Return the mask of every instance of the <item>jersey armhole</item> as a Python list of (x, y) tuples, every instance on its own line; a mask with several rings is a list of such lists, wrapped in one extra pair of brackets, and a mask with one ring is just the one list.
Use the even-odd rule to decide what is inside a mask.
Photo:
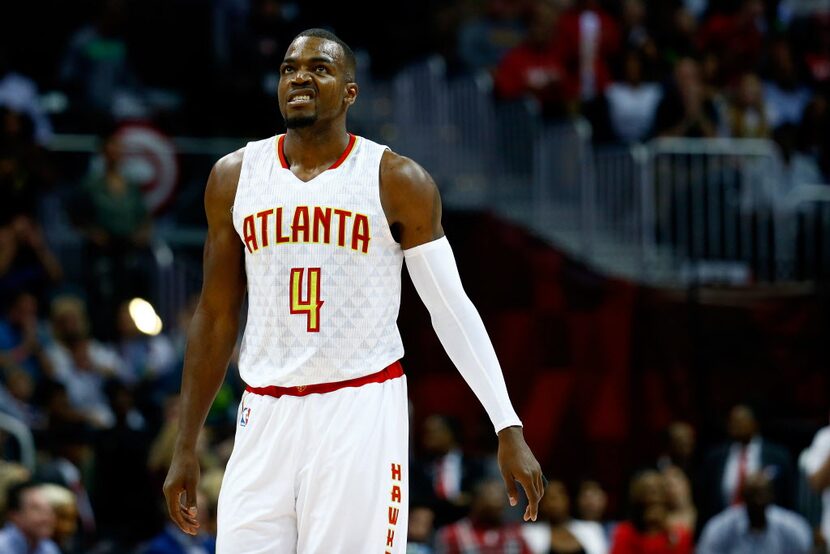
[(375, 189), (375, 198), (379, 211), (384, 223), (383, 227), (384, 227), (388, 238), (400, 248), (400, 242), (395, 237), (390, 224), (389, 223), (381, 198), (381, 182), (382, 160), (386, 152), (392, 152), (391, 148), (385, 145), (377, 145), (380, 152), (377, 165), (377, 181)]

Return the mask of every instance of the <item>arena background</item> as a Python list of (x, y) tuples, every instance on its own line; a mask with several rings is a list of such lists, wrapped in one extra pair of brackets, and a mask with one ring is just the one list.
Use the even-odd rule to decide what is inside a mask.
[[(161, 488), (172, 447), (186, 325), (200, 287), (204, 183), (215, 160), (249, 141), (284, 131), (274, 96), (278, 65), (293, 35), (309, 26), (331, 28), (358, 52), (360, 97), (350, 114), (350, 128), (420, 162), (436, 178), (444, 200), (445, 223), (466, 287), (490, 332), (529, 443), (550, 479), (564, 481), (575, 513), (586, 481), (596, 481), (609, 496), (603, 523), (629, 518), (631, 476), (669, 456), (688, 478), (685, 509), (697, 504), (696, 533), (709, 516), (710, 452), (727, 439), (726, 416), (738, 403), (751, 406), (765, 438), (783, 445), (791, 463), (791, 479), (781, 503), (801, 513), (818, 530), (822, 507), (798, 460), (830, 413), (828, 373), (830, 244), (830, 3), (816, 0), (508, 0), (392, 3), (280, 2), (273, 0), (103, 0), (63, 1), (5, 2), (0, 11), (0, 282), (4, 314), (0, 329), (0, 422), (3, 432), (0, 489), (31, 476), (73, 489), (78, 505), (74, 529), (59, 536), (65, 552), (153, 552), (152, 539), (166, 530)], [(406, 276), (400, 320), (412, 406), (413, 465), (428, 477), (413, 483), (412, 499), (430, 523), (411, 539), (426, 551), (436, 545), (432, 529), (468, 513), (475, 488), (465, 481), (462, 498), (437, 498), (428, 476), (454, 433), (467, 458), (478, 461), (479, 477), (491, 474), (496, 441), (485, 413), (446, 357)], [(206, 502), (214, 501), (232, 437), (241, 385), (233, 365), (209, 419), (203, 450)], [(669, 429), (683, 421), (693, 430), (693, 451), (678, 461)], [(108, 199), (105, 184), (114, 174), (143, 195)], [(504, 521), (516, 523), (521, 513), (506, 509)]]

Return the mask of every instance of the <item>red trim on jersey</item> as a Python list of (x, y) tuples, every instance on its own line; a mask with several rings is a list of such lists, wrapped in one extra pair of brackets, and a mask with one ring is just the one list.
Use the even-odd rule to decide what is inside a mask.
[(281, 166), (285, 169), (290, 169), (290, 168), (284, 154), (284, 145), (285, 135), (280, 135), (278, 139), (278, 143), (277, 148), (278, 155)]
[(346, 148), (339, 158), (329, 169), (334, 169), (340, 166), (347, 158), (351, 152), (353, 148), (356, 141), (355, 135), (349, 133), (349, 140), (348, 144)]
[(404, 375), (403, 368), (399, 361), (397, 361), (378, 372), (357, 378), (342, 381), (290, 387), (271, 386), (261, 387), (246, 386), (246, 391), (256, 394), (275, 397), (288, 396), (306, 396), (312, 394), (320, 394), (327, 393), (350, 387), (358, 387), (372, 383), (381, 383)]
[[(331, 170), (339, 167), (348, 157), (351, 153), (356, 141), (356, 136), (348, 132), (349, 137), (349, 141), (344, 151), (335, 163), (327, 169)], [(284, 145), (285, 135), (280, 135), (278, 139), (277, 148), (278, 155), (281, 166), (285, 169), (291, 169), (284, 154)]]

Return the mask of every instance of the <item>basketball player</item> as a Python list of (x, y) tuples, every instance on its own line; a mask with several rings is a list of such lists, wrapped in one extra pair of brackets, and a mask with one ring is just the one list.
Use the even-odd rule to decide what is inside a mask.
[(173, 459), (164, 488), (170, 515), (184, 532), (196, 534), (198, 525), (195, 501), (199, 470), (195, 442), (223, 378), (237, 337), (240, 308), (247, 290), (248, 313), (238, 368), (247, 387), (240, 405), (234, 449), (224, 477), (218, 508), (217, 553), (402, 553), (406, 549), (408, 492), (408, 426), (406, 380), (398, 361), (404, 354), (396, 324), (404, 259), (417, 291), (431, 313), (433, 325), (445, 349), (487, 411), (500, 440), (498, 457), (511, 505), (518, 503), (517, 480), (530, 500), (523, 519), (535, 520), (543, 487), (540, 467), (523, 439), (521, 423), (510, 403), (500, 368), (482, 321), (464, 292), (449, 244), (441, 228), (441, 205), (436, 184), (418, 164), (375, 143), (346, 132), (346, 112), (358, 97), (354, 55), (346, 44), (327, 31), (312, 29), (295, 37), (280, 68), (279, 105), (288, 133), (252, 143), (218, 161), (209, 176), (204, 200), (208, 221), (202, 294), (190, 328), (183, 377), (180, 428)]

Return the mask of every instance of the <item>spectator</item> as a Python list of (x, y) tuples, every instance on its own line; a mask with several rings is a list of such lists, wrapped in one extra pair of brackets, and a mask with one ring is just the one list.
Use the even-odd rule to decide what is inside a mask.
[(656, 42), (647, 25), (647, 9), (644, 0), (623, 0), (622, 5), (622, 26), (623, 46), (627, 51), (636, 53), (641, 61), (646, 75), (650, 77), (657, 64), (659, 53)]
[(607, 103), (611, 128), (617, 140), (628, 143), (643, 141), (651, 134), (657, 109), (663, 93), (661, 87), (655, 83), (643, 82), (643, 63), (640, 55), (633, 51), (628, 51), (624, 57), (624, 80), (610, 84), (605, 92), (605, 99)]
[(26, 467), (17, 463), (5, 461), (0, 458), (0, 514), (7, 514), (7, 496), (13, 485), (28, 482), (31, 478), (31, 473)]
[(503, 520), (506, 503), (506, 493), (502, 482), (495, 480), (481, 482), (475, 490), (469, 516), (438, 531), (436, 542), (436, 554), (463, 554), (474, 551), (480, 554), (498, 554), (508, 552), (519, 554), (533, 554), (522, 536), (518, 525), (505, 524)]
[[(236, 134), (257, 134), (273, 133), (275, 126), (283, 123), (276, 117), (262, 117), (262, 113), (270, 114), (276, 100), (276, 93), (279, 76), (279, 68), (286, 49), (294, 36), (305, 28), (300, 13), (299, 3), (281, 0), (224, 0), (214, 3), (213, 25), (214, 45), (220, 66), (213, 84), (223, 101), (230, 103), (243, 102), (247, 107), (242, 118), (239, 113), (217, 114), (222, 130)], [(199, 103), (208, 100), (200, 94), (196, 94), (188, 101)]]
[(812, 532), (806, 520), (797, 513), (781, 508), (773, 504), (773, 489), (771, 479), (762, 473), (757, 473), (747, 477), (742, 489), (743, 504), (732, 506), (710, 520), (704, 528), (698, 548), (698, 554), (740, 554), (744, 553), (763, 554), (807, 554), (811, 551), (812, 541)]
[(435, 414), (427, 417), (423, 422), (422, 444), (424, 459), (416, 463), (412, 473), (415, 484), (430, 492), (434, 500), (433, 505), (435, 513), (436, 528), (455, 521), (464, 515), (470, 503), (473, 486), (484, 475), (480, 462), (465, 455), (460, 446), (460, 431), (457, 421), (447, 416)]
[(483, 15), (468, 20), (462, 24), (458, 32), (458, 57), (467, 70), (474, 73), (479, 71), (495, 69), (508, 51), (517, 46), (524, 38), (527, 28), (524, 20), (526, 3), (522, 0), (489, 0), (485, 3)]
[(568, 79), (551, 31), (557, 16), (557, 11), (546, 1), (538, 1), (533, 4), (531, 20), (526, 40), (518, 46), (507, 52), (495, 72), (494, 80), (496, 93), (502, 100), (515, 100), (528, 95), (536, 99), (544, 116), (558, 116), (575, 110), (578, 88), (577, 82)]
[[(8, 292), (25, 289), (36, 291), (40, 296), (47, 287), (60, 281), (63, 275), (61, 265), (45, 241), (41, 227), (34, 218), (38, 193), (38, 184), (34, 182), (31, 174), (24, 165), (20, 149), (3, 138), (0, 131), (0, 192), (4, 200), (0, 207), (0, 301), (9, 300), (2, 297)], [(0, 126), (16, 125), (17, 115), (0, 109)]]
[(781, 156), (782, 166), (782, 177), (778, 182), (778, 186), (774, 193), (774, 197), (770, 199), (779, 209), (787, 209), (787, 195), (798, 186), (804, 184), (816, 184), (825, 182), (816, 155), (803, 150), (803, 134), (799, 128), (789, 123), (785, 123), (776, 128), (773, 134), (773, 138), (778, 146)]
[(570, 78), (578, 82), (578, 97), (584, 102), (589, 102), (601, 95), (611, 80), (611, 73), (609, 62), (617, 53), (620, 45), (620, 32), (616, 21), (601, 8), (599, 0), (575, 0), (573, 7), (562, 14), (557, 27), (559, 36), (558, 43), (562, 52), (564, 66)]
[(30, 481), (11, 486), (7, 494), (7, 503), (8, 521), (0, 532), (0, 551), (4, 554), (61, 554), (58, 546), (49, 538), (53, 533), (55, 525), (55, 516), (44, 494), (39, 485)]
[(740, 78), (731, 103), (727, 110), (726, 124), (727, 128), (724, 134), (736, 138), (768, 138), (772, 135), (767, 108), (763, 100), (762, 85), (760, 78), (754, 73), (746, 73)]
[(126, 382), (132, 384), (142, 381), (151, 382), (161, 378), (171, 371), (177, 360), (175, 350), (171, 341), (166, 335), (158, 334), (153, 336), (147, 335), (139, 331), (129, 312), (129, 302), (123, 302), (119, 308), (117, 318), (117, 325), (119, 337), (118, 344), (118, 352), (124, 363), (125, 369), (122, 379)]
[[(161, 486), (165, 475), (170, 465), (172, 459), (178, 428), (180, 401), (177, 394), (166, 399), (163, 407), (164, 419), (161, 428), (151, 443), (147, 463), (147, 469), (152, 477), (158, 481), (157, 491)], [(217, 466), (218, 462), (214, 455), (218, 449), (211, 450), (209, 446), (213, 428), (206, 426), (206, 431), (200, 434), (196, 446), (196, 451), (203, 471)]]
[(668, 518), (669, 526), (675, 528), (679, 527), (691, 530), (696, 529), (697, 512), (693, 502), (690, 482), (686, 474), (679, 468), (675, 466), (664, 467), (661, 472), (666, 483), (666, 491), (669, 514)]
[(577, 518), (583, 521), (597, 523), (602, 526), (606, 539), (611, 538), (614, 524), (605, 518), (608, 502), (608, 498), (607, 494), (598, 481), (592, 480), (584, 480), (580, 484), (577, 490), (576, 507)]
[(32, 429), (42, 429), (46, 423), (44, 412), (34, 403), (35, 389), (35, 384), (29, 373), (16, 367), (10, 367), (5, 370), (5, 384), (0, 386), (0, 411), (19, 419)]
[(699, 64), (691, 58), (684, 58), (679, 61), (675, 67), (673, 81), (669, 84), (659, 105), (657, 111), (655, 126), (657, 134), (661, 136), (698, 138), (705, 137), (713, 137), (717, 135), (718, 121), (717, 111), (712, 101), (706, 97), (704, 84), (701, 78)]
[(55, 525), (54, 532), (51, 538), (59, 547), (63, 554), (78, 554), (82, 553), (78, 530), (78, 521), (79, 515), (76, 497), (69, 489), (55, 484), (47, 483), (41, 487), (44, 494), (55, 515)]
[(807, 33), (810, 38), (810, 42), (804, 55), (804, 61), (806, 65), (811, 79), (815, 86), (826, 94), (830, 91), (830, 18), (825, 16), (812, 18), (808, 27)]
[(701, 510), (704, 521), (728, 507), (743, 501), (741, 494), (743, 484), (748, 475), (762, 471), (767, 472), (772, 479), (775, 490), (775, 496), (781, 506), (791, 506), (792, 490), (792, 465), (789, 454), (786, 449), (763, 438), (760, 433), (755, 413), (752, 408), (746, 405), (737, 405), (730, 410), (727, 425), (730, 442), (713, 448), (708, 454), (703, 467), (701, 488)]
[(713, 50), (722, 53), (722, 63), (725, 74), (729, 76), (738, 76), (744, 73), (756, 71), (762, 59), (765, 35), (767, 30), (763, 0), (741, 0), (739, 7), (735, 13), (713, 13), (704, 24), (699, 36), (699, 46), (701, 50)]
[(688, 476), (694, 475), (694, 459), (696, 444), (696, 434), (694, 428), (689, 423), (681, 421), (674, 421), (665, 429), (663, 451), (658, 458), (656, 467), (661, 470), (674, 466), (680, 469)]
[(91, 428), (81, 423), (74, 423), (51, 427), (46, 437), (50, 458), (38, 467), (36, 475), (41, 481), (57, 484), (69, 489), (75, 494), (82, 533), (82, 540), (90, 541), (96, 529), (96, 521), (85, 478), (88, 474), (87, 469), (91, 466), (93, 459)]
[(117, 111), (124, 116), (144, 115), (135, 93), (139, 83), (130, 67), (127, 42), (124, 33), (124, 25), (127, 19), (125, 0), (104, 0), (94, 23), (83, 27), (71, 36), (60, 69), (60, 76), (68, 91), (77, 112), (106, 117)]
[(103, 387), (106, 380), (123, 373), (121, 361), (115, 352), (89, 336), (89, 327), (84, 303), (78, 297), (62, 296), (53, 300), (51, 317), (54, 341), (46, 351), (54, 371), (53, 377), (65, 386), (72, 407), (81, 412), (89, 423), (97, 427), (105, 428), (113, 424), (113, 416), (105, 397)]
[[(115, 421), (113, 427), (99, 432), (94, 445), (95, 472), (91, 477), (91, 501), (96, 510), (96, 525), (98, 535), (125, 549), (127, 545), (135, 544), (157, 531), (159, 521), (156, 513), (158, 485), (147, 472), (147, 461), (152, 436), (146, 431), (142, 415), (135, 409), (132, 392), (123, 384), (117, 381), (109, 381), (105, 389)], [(123, 475), (131, 475), (129, 480), (124, 480)], [(123, 502), (125, 498), (131, 499), (128, 503)]]
[(38, 196), (42, 184), (29, 172), (25, 162), (26, 152), (33, 146), (32, 123), (28, 117), (0, 105), (0, 158), (2, 162), (0, 173), (2, 188), (5, 200), (0, 210), (0, 223), (8, 225), (21, 216), (33, 221), (36, 215)]
[(780, 0), (777, 11), (779, 20), (786, 26), (794, 19), (804, 18), (812, 16), (820, 16), (825, 15), (830, 11), (830, 7), (825, 0)]
[(825, 542), (830, 542), (830, 424), (820, 429), (816, 434), (811, 444), (802, 454), (800, 461), (807, 476), (810, 484), (813, 489), (821, 494), (822, 506), (820, 529)]
[(20, 291), (13, 296), (5, 317), (0, 322), (0, 355), (8, 358), (10, 363), (25, 370), (30, 377), (36, 382), (40, 381), (43, 375), (53, 373), (48, 358), (45, 354), (44, 347), (48, 342), (48, 336), (38, 320), (38, 302), (36, 297), (28, 291)]
[(52, 139), (52, 129), (51, 124), (41, 105), (38, 87), (34, 80), (16, 71), (11, 67), (9, 53), (0, 46), (0, 106), (9, 110), (26, 116), (33, 123), (33, 138), (37, 144), (44, 146)]
[(649, 470), (638, 475), (632, 481), (629, 495), (631, 519), (618, 524), (613, 535), (611, 554), (691, 554), (693, 549), (692, 535), (691, 530), (683, 527), (672, 527), (670, 522), (665, 480), (657, 471)]
[(609, 549), (604, 531), (599, 523), (575, 520), (571, 517), (568, 491), (563, 482), (553, 480), (547, 484), (539, 509), (542, 522), (524, 524), (522, 528), (523, 535), (531, 550), (537, 554), (606, 554)]
[(693, 16), (696, 20), (701, 20), (703, 17), (709, 6), (709, 0), (683, 0), (682, 3), (685, 9), (689, 11)]
[(789, 44), (783, 40), (776, 40), (770, 48), (769, 78), (763, 82), (763, 95), (770, 126), (773, 130), (784, 124), (798, 125), (801, 121), (804, 111), (812, 96), (811, 90), (799, 82), (797, 71)]
[(817, 159), (824, 177), (824, 182), (830, 178), (830, 139), (827, 135), (827, 130), (830, 123), (830, 110), (828, 110), (828, 102), (825, 97), (816, 95), (807, 105), (804, 112), (798, 135), (798, 147), (800, 151)]
[(434, 529), (435, 513), (429, 503), (419, 499), (414, 495), (410, 503), (406, 554), (433, 554), (433, 550), (431, 546), (434, 540)]
[(112, 338), (113, 323), (116, 319), (118, 305), (124, 300), (138, 296), (145, 297), (147, 292), (145, 268), (151, 234), (151, 220), (138, 185), (130, 181), (121, 169), (124, 156), (123, 147), (117, 134), (111, 134), (104, 138), (102, 145), (103, 167), (101, 171), (92, 170), (84, 181), (76, 209), (76, 220), (87, 242), (87, 291), (93, 307), (93, 326), (97, 335), (106, 338)]
[(698, 21), (690, 10), (684, 6), (671, 2), (651, 3), (651, 9), (657, 13), (655, 26), (655, 30), (662, 60), (664, 65), (663, 69), (669, 69), (682, 59), (695, 56), (698, 52), (696, 41), (698, 30)]

